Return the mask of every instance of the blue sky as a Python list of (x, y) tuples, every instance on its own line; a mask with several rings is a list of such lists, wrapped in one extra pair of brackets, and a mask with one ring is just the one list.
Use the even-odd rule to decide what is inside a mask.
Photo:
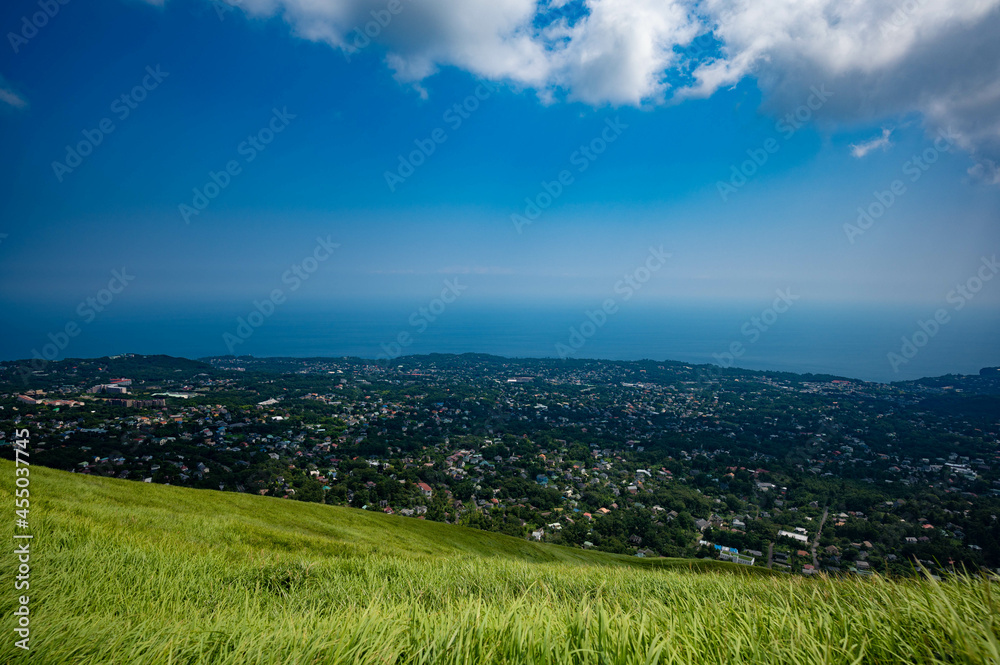
[[(754, 21), (698, 25), (680, 2), (662, 16), (638, 0), (562, 2), (572, 19), (551, 25), (521, 0), (494, 3), (474, 31), (448, 20), (468, 7), (442, 0), (404, 7), (370, 46), (350, 54), (353, 31), (388, 3), (363, 0), (333, 4), (352, 11), (331, 18), (299, 0), (247, 1), (230, 6), (207, 0), (69, 2), (29, 39), (12, 38), (39, 9), (38, 1), (14, 0), (0, 9), (0, 25), (7, 37), (0, 51), (1, 216), (0, 297), (9, 316), (64, 312), (106, 283), (112, 270), (126, 266), (137, 275), (127, 294), (130, 306), (171, 308), (248, 302), (269, 290), (286, 268), (310, 254), (319, 235), (342, 245), (301, 296), (303, 301), (389, 303), (429, 298), (449, 274), (475, 283), (472, 299), (483, 304), (597, 299), (655, 245), (672, 253), (669, 278), (654, 280), (642, 295), (647, 302), (757, 302), (792, 284), (814, 302), (934, 305), (1000, 246), (1000, 188), (996, 184), (997, 107), (981, 99), (984, 79), (997, 87), (995, 50), (963, 55), (956, 43), (979, 49), (978, 33), (997, 25), (997, 11), (958, 3), (956, 27), (916, 42), (924, 21), (940, 26), (934, 5), (880, 41), (903, 44), (853, 66), (835, 54), (780, 50), (762, 52), (744, 37)], [(853, 243), (844, 230), (896, 180), (906, 188)], [(573, 179), (541, 214), (519, 232), (512, 220), (566, 170)], [(185, 219), (181, 209), (231, 161), (239, 171), (204, 210)], [(115, 126), (71, 172), (52, 167), (104, 119)], [(436, 132), (444, 139), (405, 180), (390, 187), (385, 174)], [(622, 23), (611, 10), (632, 12), (659, 31), (649, 36), (625, 25), (628, 48), (607, 36)], [(955, 66), (914, 78), (931, 48)], [(598, 142), (609, 122), (618, 128), (601, 154), (581, 158), (580, 148)], [(243, 143), (270, 125), (283, 127), (261, 151)], [(752, 155), (767, 157), (745, 181), (730, 178)], [(984, 290), (975, 307), (997, 308), (1000, 288)], [(926, 152), (936, 160), (915, 179), (911, 159)], [(863, 19), (845, 15), (842, 29), (866, 35)], [(125, 118), (120, 98), (147, 81)], [(798, 111), (801, 127), (791, 134), (780, 119)], [(464, 34), (489, 29), (494, 17), (503, 39)], [(954, 132), (947, 151), (934, 148), (943, 128)], [(599, 57), (595, 65), (575, 55), (576, 44)], [(447, 111), (464, 102), (475, 108), (463, 117)], [(977, 92), (960, 105), (963, 84)], [(27, 349), (5, 348), (5, 356), (25, 355)]]

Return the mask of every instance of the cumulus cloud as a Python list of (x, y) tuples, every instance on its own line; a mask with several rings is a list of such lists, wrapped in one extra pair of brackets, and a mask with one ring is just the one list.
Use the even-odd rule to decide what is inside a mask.
[[(487, 78), (514, 80), (531, 87), (544, 87), (549, 73), (545, 41), (531, 25), (538, 8), (534, 0), (400, 0), (396, 3), (380, 0), (243, 0), (237, 5), (250, 15), (264, 17), (281, 15), (299, 36), (353, 52), (368, 48), (369, 42), (374, 42), (387, 52), (386, 61), (399, 80), (406, 82), (420, 81), (436, 73), (441, 66), (456, 66)], [(390, 5), (397, 9), (395, 14), (389, 10)]]
[(851, 152), (853, 156), (860, 159), (873, 150), (880, 148), (884, 149), (892, 145), (890, 140), (891, 130), (884, 128), (880, 136), (858, 144), (850, 144)]
[[(861, 125), (919, 112), (930, 132), (948, 128), (988, 175), (1000, 155), (1000, 0), (397, 0), (228, 0), (252, 17), (281, 16), (297, 35), (353, 53), (375, 43), (399, 81), (416, 86), (443, 67), (458, 67), (479, 76), (534, 90), (546, 102), (567, 98), (593, 105), (645, 105), (707, 96), (751, 76), (763, 90), (766, 108), (784, 113), (802, 103), (812, 85), (825, 85), (836, 93), (817, 117), (833, 125)], [(709, 34), (719, 47), (710, 54), (692, 55), (691, 41)]]
[(595, 105), (607, 103), (639, 105), (645, 101), (661, 99), (667, 91), (666, 72), (681, 65), (679, 53), (673, 47), (688, 43), (700, 33), (701, 27), (684, 3), (673, 0), (590, 0), (585, 4), (590, 14), (571, 28), (552, 26), (546, 31), (548, 39), (559, 37), (566, 40), (549, 50), (549, 74), (547, 84), (565, 90), (571, 98)]
[(662, 99), (667, 89), (666, 72), (679, 63), (674, 46), (689, 42), (702, 28), (685, 0), (478, 0), (399, 0), (396, 13), (390, 13), (388, 0), (243, 0), (237, 5), (253, 17), (282, 16), (299, 36), (355, 53), (376, 42), (386, 52), (385, 61), (401, 82), (415, 83), (435, 74), (441, 66), (454, 66), (492, 80), (503, 80), (535, 90), (548, 101), (560, 94), (590, 104), (639, 104)]
[(823, 83), (836, 93), (817, 118), (833, 126), (859, 124), (920, 113), (930, 134), (947, 129), (988, 173), (988, 162), (1000, 161), (1000, 39), (1000, 0), (802, 0), (708, 0), (705, 6), (719, 38), (724, 44), (722, 57), (701, 65), (695, 72), (693, 89), (706, 95), (745, 76), (754, 76), (765, 94), (765, 105), (775, 112), (798, 106), (812, 84)]

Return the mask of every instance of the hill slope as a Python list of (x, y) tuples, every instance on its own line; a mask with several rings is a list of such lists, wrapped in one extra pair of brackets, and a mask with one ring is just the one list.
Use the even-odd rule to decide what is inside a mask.
[[(0, 662), (83, 663), (596, 662), (851, 662), (859, 659), (883, 662), (989, 662), (999, 658), (994, 584), (965, 578), (948, 582), (834, 581), (715, 573), (734, 569), (711, 562), (648, 561), (536, 544), (496, 534), (354, 510), (236, 494), (200, 491), (88, 477), (31, 467), (31, 651), (13, 646), (15, 591), (0, 595), (5, 640), (0, 645)], [(0, 502), (12, 507), (13, 464), (2, 461)], [(18, 566), (8, 547), (0, 557), (5, 577)]]
[[(413, 559), (471, 556), (538, 562), (642, 566), (667, 565), (748, 572), (746, 568), (722, 562), (698, 562), (679, 559), (647, 560), (531, 542), (501, 534), (362, 510), (228, 492), (206, 491), (73, 474), (32, 466), (33, 507), (37, 514), (58, 521), (59, 538), (70, 538), (75, 542), (95, 539), (107, 543), (118, 542), (167, 550), (182, 549), (192, 555), (210, 555), (238, 561), (264, 553), (284, 558), (321, 559), (332, 557), (382, 556)], [(0, 459), (0, 469), (12, 479), (13, 463)]]

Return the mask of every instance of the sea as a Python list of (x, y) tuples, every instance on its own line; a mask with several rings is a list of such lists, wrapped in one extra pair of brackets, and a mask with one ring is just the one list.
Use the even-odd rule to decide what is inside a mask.
[[(1000, 308), (983, 308), (952, 311), (946, 304), (947, 322), (933, 320), (938, 307), (916, 306), (891, 307), (798, 303), (781, 313), (743, 303), (730, 305), (621, 303), (611, 314), (602, 310), (600, 301), (510, 304), (465, 303), (460, 300), (451, 304), (410, 302), (374, 305), (364, 302), (285, 302), (266, 315), (254, 308), (252, 302), (110, 308), (87, 321), (71, 308), (42, 310), (28, 307), (8, 307), (0, 349), (0, 359), (90, 357), (127, 353), (164, 354), (194, 358), (225, 355), (362, 357), (390, 361), (402, 355), (475, 352), (510, 357), (559, 357), (625, 360), (648, 359), (717, 364), (759, 370), (830, 374), (853, 379), (888, 382), (949, 374), (977, 374), (982, 367), (1000, 366)], [(69, 339), (62, 334), (69, 322), (79, 325), (79, 332)]]

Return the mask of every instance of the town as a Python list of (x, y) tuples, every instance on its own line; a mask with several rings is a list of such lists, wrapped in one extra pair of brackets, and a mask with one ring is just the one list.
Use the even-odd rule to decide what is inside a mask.
[(77, 473), (348, 506), (412, 518), (440, 521), (541, 541), (642, 557), (718, 558), (794, 574), (895, 575), (1000, 565), (1000, 371), (881, 385), (837, 377), (762, 372), (674, 362), (520, 359), (468, 354), (397, 357), (389, 363), (353, 358), (280, 358), (222, 357), (196, 360), (132, 354), (107, 358), (63, 360), (38, 369), (14, 361), (0, 365), (0, 455), (13, 459), (14, 430), (30, 431), (32, 463)]

